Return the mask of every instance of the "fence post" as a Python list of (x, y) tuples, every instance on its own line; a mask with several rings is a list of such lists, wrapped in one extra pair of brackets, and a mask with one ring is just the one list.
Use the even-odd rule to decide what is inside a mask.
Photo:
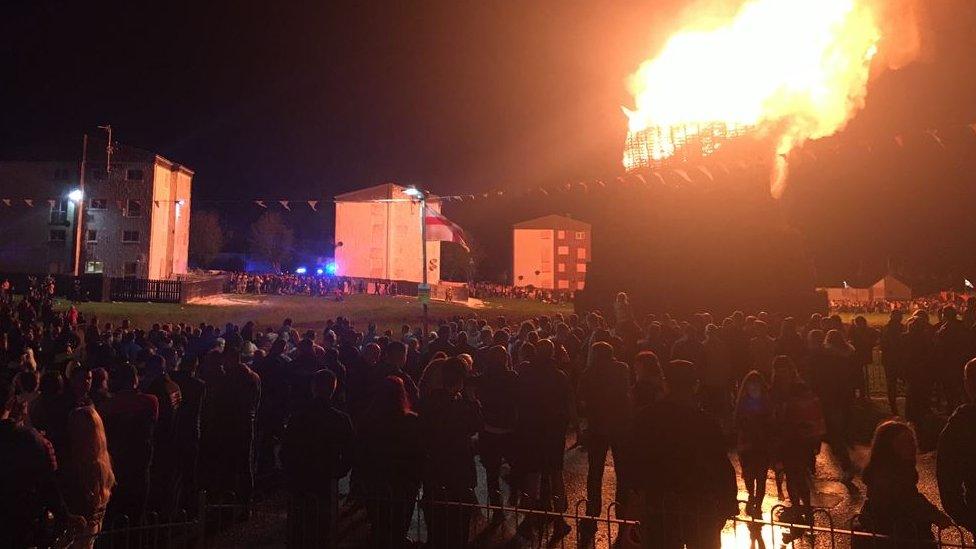
[(197, 548), (202, 549), (206, 546), (206, 527), (207, 515), (206, 511), (207, 503), (207, 492), (203, 490), (198, 491), (197, 514), (198, 528), (197, 543)]

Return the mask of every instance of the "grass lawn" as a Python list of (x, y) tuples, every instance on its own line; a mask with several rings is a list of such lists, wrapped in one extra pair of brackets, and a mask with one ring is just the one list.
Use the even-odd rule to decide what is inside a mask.
[[(379, 329), (398, 329), (402, 324), (419, 325), (422, 318), (421, 305), (416, 298), (366, 295), (351, 295), (340, 303), (328, 298), (301, 296), (267, 296), (226, 294), (197, 304), (172, 304), (115, 302), (107, 303), (93, 302), (77, 303), (79, 310), (86, 318), (97, 317), (99, 323), (117, 323), (127, 318), (137, 327), (147, 327), (154, 323), (168, 323), (185, 322), (192, 324), (204, 322), (220, 326), (228, 322), (242, 325), (248, 321), (254, 321), (259, 328), (278, 327), (284, 318), (291, 318), (297, 327), (303, 329), (323, 329), (326, 320), (341, 316), (351, 319), (359, 327), (364, 330), (369, 322), (375, 322)], [(468, 317), (475, 316), (491, 320), (504, 315), (509, 322), (560, 312), (566, 314), (572, 311), (572, 305), (552, 305), (534, 301), (510, 299), (484, 300), (484, 306), (477, 308), (455, 303), (431, 301), (430, 314), (432, 326), (436, 326), (437, 320), (459, 315)], [(68, 308), (69, 302), (61, 301), (58, 308)]]

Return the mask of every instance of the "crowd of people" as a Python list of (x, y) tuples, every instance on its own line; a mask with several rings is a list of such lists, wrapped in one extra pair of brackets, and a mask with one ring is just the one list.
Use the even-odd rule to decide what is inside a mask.
[(374, 281), (344, 277), (292, 273), (270, 273), (258, 274), (238, 272), (231, 276), (225, 289), (228, 293), (245, 294), (297, 295), (334, 297), (340, 301), (344, 295), (354, 294), (397, 295), (397, 285), (395, 281)]
[(551, 303), (573, 303), (574, 291), (570, 290), (548, 289), (529, 286), (517, 286), (488, 282), (471, 282), (469, 286), (470, 296), (478, 299), (501, 298), (523, 299)]
[[(790, 515), (797, 523), (811, 520), (812, 466), (823, 442), (844, 470), (844, 482), (860, 476), (868, 490), (861, 518), (863, 528), (905, 539), (932, 540), (931, 525), (976, 528), (976, 466), (976, 332), (973, 303), (962, 313), (945, 306), (936, 324), (921, 310), (906, 319), (898, 311), (880, 333), (860, 319), (847, 326), (836, 316), (800, 320), (771, 313), (735, 314), (719, 319), (703, 313), (683, 321), (669, 316), (636, 316), (622, 293), (608, 314), (542, 316), (514, 324), (503, 318), (451, 318), (428, 335), (409, 325), (386, 332), (336, 317), (320, 331), (299, 331), (288, 318), (276, 326), (163, 323), (145, 327), (82, 318), (74, 307), (58, 312), (38, 294), (0, 307), (0, 446), (8, 464), (0, 470), (0, 546), (45, 546), (50, 536), (44, 516), (78, 534), (76, 546), (89, 547), (103, 523), (124, 517), (133, 525), (152, 511), (166, 517), (179, 508), (193, 509), (197, 491), (231, 495), (248, 515), (257, 478), (282, 476), (288, 496), (289, 546), (320, 546), (334, 536), (336, 481), (348, 475), (352, 500), (365, 507), (374, 547), (404, 547), (418, 497), (433, 547), (467, 547), (472, 507), (444, 507), (440, 502), (475, 503), (480, 468), (484, 469), (486, 503), (515, 502), (524, 507), (558, 514), (531, 514), (516, 527), (525, 539), (568, 534), (572, 526), (557, 515), (567, 509), (563, 471), (567, 446), (574, 438), (588, 453), (587, 516), (598, 516), (605, 508), (603, 481), (608, 455), (613, 457), (620, 516), (639, 520), (644, 547), (718, 548), (725, 521), (739, 513), (737, 481), (730, 450), (738, 454), (749, 514), (760, 517), (769, 473), (784, 480)], [(863, 370), (879, 344), (886, 369), (908, 382), (907, 420), (892, 420), (877, 426), (867, 467), (857, 472), (849, 453), (852, 403), (865, 396)], [(915, 423), (941, 407), (956, 408), (940, 438), (937, 474), (944, 513), (917, 490)], [(596, 521), (583, 520), (577, 536), (592, 540)], [(491, 521), (507, 520), (497, 511)]]

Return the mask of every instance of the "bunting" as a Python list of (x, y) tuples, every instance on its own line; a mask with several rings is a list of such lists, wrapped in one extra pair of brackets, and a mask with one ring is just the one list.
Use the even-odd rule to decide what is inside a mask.
[(265, 201), (261, 200), (255, 200), (254, 203), (258, 206), (262, 208), (267, 208)]
[(291, 211), (288, 200), (278, 200), (279, 204), (286, 210)]
[(307, 203), (312, 210), (313, 211), (317, 211), (317, 207), (318, 201), (316, 200), (308, 200)]
[(5, 206), (11, 206), (11, 199), (6, 198), (2, 199), (2, 200)]
[(24, 199), (25, 204), (29, 207), (34, 207), (34, 203), (33, 199)]

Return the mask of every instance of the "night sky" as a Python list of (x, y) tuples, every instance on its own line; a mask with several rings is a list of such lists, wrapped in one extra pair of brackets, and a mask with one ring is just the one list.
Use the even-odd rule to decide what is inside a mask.
[[(111, 122), (120, 141), (153, 150), (196, 170), (194, 197), (204, 199), (329, 197), (336, 193), (389, 180), (423, 184), (443, 194), (578, 180), (617, 173), (626, 126), (619, 106), (630, 103), (624, 79), (646, 57), (652, 56), (688, 2), (541, 2), (489, 1), (328, 3), (322, 2), (74, 2), (46, 0), (6, 1), (0, 24), (0, 65), (3, 69), (0, 158), (77, 155), (81, 133)], [(976, 81), (972, 57), (976, 47), (976, 1), (932, 0), (923, 31), (926, 59), (872, 84), (868, 108), (851, 130), (879, 135), (976, 120)]]

